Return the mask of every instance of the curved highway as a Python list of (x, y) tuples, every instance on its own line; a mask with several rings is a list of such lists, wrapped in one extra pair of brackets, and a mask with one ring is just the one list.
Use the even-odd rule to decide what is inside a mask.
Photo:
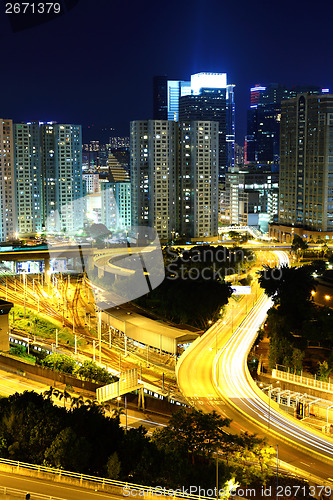
[[(303, 470), (304, 474), (314, 473), (324, 481), (328, 479), (333, 481), (333, 440), (316, 431), (309, 428), (294, 418), (281, 411), (275, 402), (270, 401), (256, 385), (250, 375), (247, 366), (247, 355), (256, 338), (258, 329), (265, 319), (268, 310), (273, 303), (262, 292), (257, 303), (233, 333), (232, 325), (229, 311), (223, 321), (219, 321), (208, 330), (206, 334), (192, 344), (181, 357), (176, 368), (178, 384), (183, 394), (189, 402), (197, 408), (206, 411), (214, 410), (233, 419), (231, 430), (237, 432), (247, 430), (267, 437), (271, 445), (279, 444), (279, 459)], [(276, 252), (281, 264), (289, 262), (285, 252)]]

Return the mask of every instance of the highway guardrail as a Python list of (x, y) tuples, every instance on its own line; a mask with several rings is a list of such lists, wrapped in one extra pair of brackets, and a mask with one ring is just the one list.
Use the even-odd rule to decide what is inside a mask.
[[(108, 486), (120, 488), (127, 493), (131, 490), (138, 492), (142, 491), (145, 492), (145, 496), (155, 496), (169, 498), (184, 498), (192, 500), (213, 500), (215, 496), (203, 496), (186, 493), (190, 488), (185, 488), (172, 489), (165, 487), (158, 486), (154, 487), (152, 486), (142, 485), (94, 476), (87, 475), (55, 468), (6, 459), (0, 457), (0, 465), (9, 466), (15, 468), (17, 472), (21, 471), (37, 471), (37, 473), (44, 473), (53, 475), (55, 480), (60, 481), (66, 478), (79, 480), (81, 486), (88, 482), (93, 483), (95, 491), (98, 486), (103, 490)], [(47, 500), (65, 500), (60, 498), (49, 495), (43, 495), (34, 493), (34, 499)], [(232, 498), (236, 500), (239, 499), (246, 500), (245, 498), (233, 495)], [(10, 488), (6, 488), (8, 494), (10, 494)], [(4, 487), (0, 487), (0, 492), (3, 491)], [(120, 496), (131, 496), (122, 494), (119, 493)], [(14, 469), (12, 472), (15, 473)], [(15, 490), (19, 492), (20, 490)]]

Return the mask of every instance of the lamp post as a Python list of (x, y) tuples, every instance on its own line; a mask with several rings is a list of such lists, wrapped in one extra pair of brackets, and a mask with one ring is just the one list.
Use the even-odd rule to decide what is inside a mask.
[(124, 398), (125, 396), (125, 433), (127, 433), (127, 395), (125, 394)]
[(333, 409), (333, 404), (331, 407), (330, 405), (327, 409), (327, 426), (329, 422), (329, 411), (332, 407)]
[(99, 350), (99, 363), (101, 363), (101, 344), (102, 340), (101, 329), (101, 309), (99, 312), (98, 328), (98, 332)]
[(218, 472), (218, 451), (216, 451), (216, 500), (220, 499), (219, 498), (219, 489)]
[[(268, 431), (270, 428), (270, 422), (271, 404), (271, 396), (273, 388), (273, 383), (269, 385), (268, 390), (269, 403), (268, 404)], [(279, 384), (279, 381), (275, 382), (278, 384)]]
[(278, 479), (279, 469), (279, 455), (278, 446), (279, 446), (277, 443), (276, 447), (277, 445), (277, 460), (276, 475), (277, 489), (276, 496), (277, 500), (278, 500), (278, 487), (279, 483)]
[(30, 353), (30, 337), (32, 333), (31, 330), (31, 314), (29, 314), (29, 326), (28, 337), (28, 341), (27, 352), (29, 356)]
[(26, 276), (24, 270), (23, 273), (23, 288), (24, 286), (23, 294), (24, 310), (24, 318), (26, 318)]

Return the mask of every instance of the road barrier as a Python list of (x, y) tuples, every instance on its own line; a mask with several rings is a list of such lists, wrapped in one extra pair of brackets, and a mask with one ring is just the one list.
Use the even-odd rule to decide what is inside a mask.
[[(73, 484), (75, 482), (80, 486), (99, 491), (111, 492), (122, 497), (131, 496), (127, 494), (131, 489), (137, 492), (145, 491), (145, 497), (150, 496), (154, 496), (168, 498), (184, 498), (192, 500), (212, 500), (216, 497), (208, 497), (197, 495), (191, 495), (180, 489), (175, 490), (161, 487), (154, 487), (119, 481), (111, 479), (77, 473), (49, 467), (0, 458), (0, 469), (8, 471), (9, 467), (12, 473), (18, 473), (31, 477), (34, 473), (41, 479), (44, 474), (43, 479), (48, 480), (61, 481)], [(49, 495), (42, 495), (34, 493), (33, 500), (37, 499), (44, 500), (65, 500)], [(232, 495), (232, 498), (246, 500), (246, 498)], [(4, 489), (8, 492), (12, 489), (0, 487), (0, 494)], [(14, 490), (17, 491), (22, 494), (19, 490)], [(169, 494), (173, 492), (177, 494)]]
[(296, 384), (304, 386), (309, 387), (323, 391), (333, 393), (333, 383), (323, 381), (308, 377), (301, 376), (296, 374), (275, 369), (272, 369), (272, 377), (281, 380), (292, 382)]

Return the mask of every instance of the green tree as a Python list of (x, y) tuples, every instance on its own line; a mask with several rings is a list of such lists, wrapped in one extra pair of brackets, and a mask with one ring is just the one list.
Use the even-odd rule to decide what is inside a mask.
[(324, 362), (318, 362), (318, 368), (317, 373), (318, 379), (323, 381), (327, 381), (331, 371), (331, 368), (326, 360), (322, 361)]
[(295, 233), (291, 247), (291, 248), (298, 256), (302, 257), (304, 253), (304, 252), (308, 247), (308, 245), (304, 239), (303, 241), (303, 238), (296, 234)]
[(74, 374), (84, 379), (93, 381), (104, 384), (108, 384), (111, 383), (117, 379), (110, 374), (107, 370), (99, 366), (95, 363), (86, 359), (81, 366), (77, 365), (75, 369)]
[(274, 456), (275, 452), (274, 448), (268, 445), (265, 439), (260, 438), (255, 434), (253, 435), (245, 432), (237, 437), (238, 445), (238, 449), (233, 456), (234, 466), (238, 472), (237, 477), (247, 485), (255, 480), (259, 479), (262, 484), (266, 486), (267, 481), (271, 477), (273, 473), (270, 466), (272, 465), (272, 457)]
[(108, 459), (106, 468), (107, 470), (107, 477), (117, 480), (119, 478), (121, 467), (121, 463), (118, 457), (118, 456), (117, 452), (114, 452)]
[(173, 414), (167, 426), (154, 432), (153, 439), (157, 446), (167, 451), (177, 451), (186, 452), (190, 455), (193, 465), (197, 455), (201, 455), (209, 457), (219, 448), (221, 440), (224, 438), (225, 434), (224, 428), (230, 425), (231, 420), (220, 416), (215, 411), (211, 413), (205, 413), (195, 410), (189, 412), (184, 409), (180, 409), (179, 411)]
[(71, 374), (73, 373), (76, 366), (75, 360), (69, 356), (63, 354), (53, 353), (48, 355), (43, 359), (41, 363), (42, 365), (57, 371), (63, 372)]
[(45, 452), (45, 462), (53, 467), (79, 472), (86, 469), (90, 458), (90, 446), (85, 437), (79, 438), (70, 426), (60, 431), (60, 432), (49, 447)]
[(260, 285), (265, 291), (266, 295), (271, 297), (277, 309), (278, 315), (284, 319), (286, 329), (291, 333), (298, 334), (302, 327), (305, 321), (310, 321), (315, 307), (312, 300), (312, 296), (311, 292), (315, 289), (315, 282), (313, 276), (313, 270), (311, 266), (303, 266), (299, 268), (290, 268), (287, 266), (283, 266), (279, 269), (265, 266), (264, 270), (258, 272), (259, 276), (258, 280)]
[(39, 464), (43, 462), (45, 449), (49, 446), (55, 437), (61, 430), (66, 418), (66, 412), (63, 408), (55, 407), (50, 399), (34, 392), (25, 391), (23, 394), (16, 394), (0, 400), (0, 423), (1, 435), (6, 441), (8, 447), (5, 453), (7, 457), (12, 459)]

